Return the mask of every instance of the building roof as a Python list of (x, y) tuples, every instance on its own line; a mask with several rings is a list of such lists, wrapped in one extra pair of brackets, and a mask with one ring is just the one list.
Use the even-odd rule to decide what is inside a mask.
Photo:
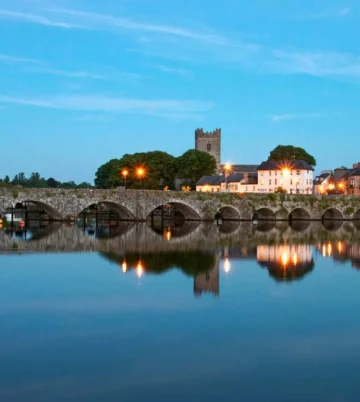
[(319, 185), (323, 183), (326, 179), (332, 176), (332, 173), (328, 172), (329, 173), (323, 173), (318, 176), (315, 177), (313, 183), (315, 185)]
[(232, 171), (235, 173), (256, 173), (257, 171), (258, 165), (253, 165), (237, 164), (232, 166)]
[[(221, 183), (225, 182), (225, 178), (224, 174), (219, 176), (203, 176), (196, 184), (196, 186), (205, 185), (221, 185)], [(227, 183), (240, 182), (245, 178), (244, 174), (235, 173), (231, 173), (233, 174), (228, 175), (226, 179)]]
[(203, 176), (196, 184), (196, 186), (205, 185), (220, 185), (222, 181), (223, 176)]
[(360, 168), (355, 168), (357, 169), (354, 169), (347, 173), (349, 174), (347, 174), (349, 177), (354, 176), (360, 176)]
[(292, 170), (310, 170), (314, 171), (314, 168), (306, 162), (302, 160), (294, 160), (290, 161), (266, 161), (261, 163), (261, 165), (256, 169), (259, 170), (283, 170), (285, 167)]

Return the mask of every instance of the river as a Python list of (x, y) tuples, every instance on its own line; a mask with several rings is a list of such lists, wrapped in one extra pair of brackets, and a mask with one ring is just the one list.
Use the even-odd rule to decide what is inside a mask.
[(27, 222), (25, 227), (16, 226), (0, 228), (0, 400), (5, 402), (122, 401), (249, 401), (305, 402), (358, 401), (359, 385), (357, 371), (360, 361), (360, 222), (294, 222), (291, 226), (283, 222), (242, 222), (166, 224), (153, 229), (145, 224), (102, 222), (96, 227), (90, 224), (66, 225), (35, 222)]

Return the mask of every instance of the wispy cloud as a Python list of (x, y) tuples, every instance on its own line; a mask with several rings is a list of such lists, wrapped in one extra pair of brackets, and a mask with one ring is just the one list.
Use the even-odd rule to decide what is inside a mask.
[(351, 54), (341, 53), (311, 52), (302, 52), (298, 51), (290, 52), (279, 50), (274, 50), (272, 55), (274, 58), (267, 64), (279, 72), (304, 74), (322, 77), (329, 77), (353, 79), (360, 80), (360, 57)]
[(98, 74), (95, 74), (83, 71), (69, 71), (63, 70), (44, 67), (38, 67), (35, 69), (28, 69), (27, 71), (46, 74), (62, 76), (72, 78), (88, 78), (93, 79), (102, 80), (106, 79), (106, 77)]
[(316, 118), (323, 117), (323, 114), (319, 113), (306, 113), (304, 114), (275, 114), (270, 116), (271, 121), (274, 122), (278, 122), (286, 120), (298, 119), (309, 118)]
[(307, 15), (306, 18), (311, 19), (325, 19), (338, 18), (342, 18), (347, 16), (351, 13), (352, 9), (349, 7), (343, 7), (345, 8), (333, 9), (328, 9), (311, 14)]
[(166, 66), (164, 65), (155, 64), (151, 66), (161, 71), (168, 73), (179, 75), (187, 76), (192, 74), (191, 71), (179, 68), (175, 68)]
[(212, 102), (197, 100), (149, 100), (126, 98), (117, 98), (98, 96), (71, 96), (67, 95), (59, 96), (53, 96), (41, 99), (37, 98), (29, 98), (2, 96), (0, 94), (0, 102), (6, 104), (16, 104), (36, 107), (68, 110), (96, 112), (106, 112), (119, 113), (123, 112), (169, 116), (186, 116), (189, 118), (197, 117), (201, 113), (207, 112), (215, 106)]
[(0, 19), (15, 20), (31, 23), (60, 28), (65, 29), (81, 29), (85, 28), (78, 24), (74, 24), (65, 22), (56, 21), (40, 15), (28, 13), (18, 12), (8, 10), (0, 9)]
[(40, 62), (39, 61), (35, 59), (24, 58), (8, 55), (0, 54), (0, 62), (4, 62), (19, 63), (32, 63), (36, 64)]
[(137, 31), (141, 31), (182, 37), (195, 39), (215, 44), (227, 46), (235, 45), (230, 40), (223, 36), (212, 32), (203, 32), (200, 30), (191, 30), (184, 28), (171, 25), (161, 24), (156, 24), (145, 22), (136, 21), (132, 19), (115, 17), (111, 15), (87, 12), (68, 9), (53, 8), (48, 11), (50, 11), (65, 18), (66, 17), (75, 22), (81, 26), (85, 26), (89, 29), (95, 29), (99, 30), (108, 29), (121, 29)]

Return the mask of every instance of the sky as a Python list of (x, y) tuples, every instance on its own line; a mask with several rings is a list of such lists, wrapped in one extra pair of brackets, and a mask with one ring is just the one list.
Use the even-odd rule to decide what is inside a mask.
[(93, 181), (97, 168), (112, 158), (119, 158), (125, 153), (161, 150), (177, 156), (194, 146), (194, 130), (199, 126), (209, 131), (222, 127), (222, 160), (240, 164), (257, 164), (266, 159), (273, 148), (279, 144), (301, 146), (317, 158), (317, 172), (343, 165), (350, 166), (359, 161), (360, 57), (360, 4), (358, 0), (232, 0), (213, 1), (203, 0), (29, 0), (0, 0), (0, 133), (1, 143), (0, 176), (37, 172), (46, 178), (53, 177), (62, 181)]

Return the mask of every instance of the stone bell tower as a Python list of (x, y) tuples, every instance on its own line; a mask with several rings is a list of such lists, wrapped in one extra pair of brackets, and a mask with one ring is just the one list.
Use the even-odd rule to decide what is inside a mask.
[(220, 171), (221, 159), (221, 128), (217, 128), (213, 131), (209, 132), (205, 132), (202, 127), (195, 130), (195, 149), (201, 151), (206, 152), (210, 154), (215, 158), (217, 166), (218, 171)]

